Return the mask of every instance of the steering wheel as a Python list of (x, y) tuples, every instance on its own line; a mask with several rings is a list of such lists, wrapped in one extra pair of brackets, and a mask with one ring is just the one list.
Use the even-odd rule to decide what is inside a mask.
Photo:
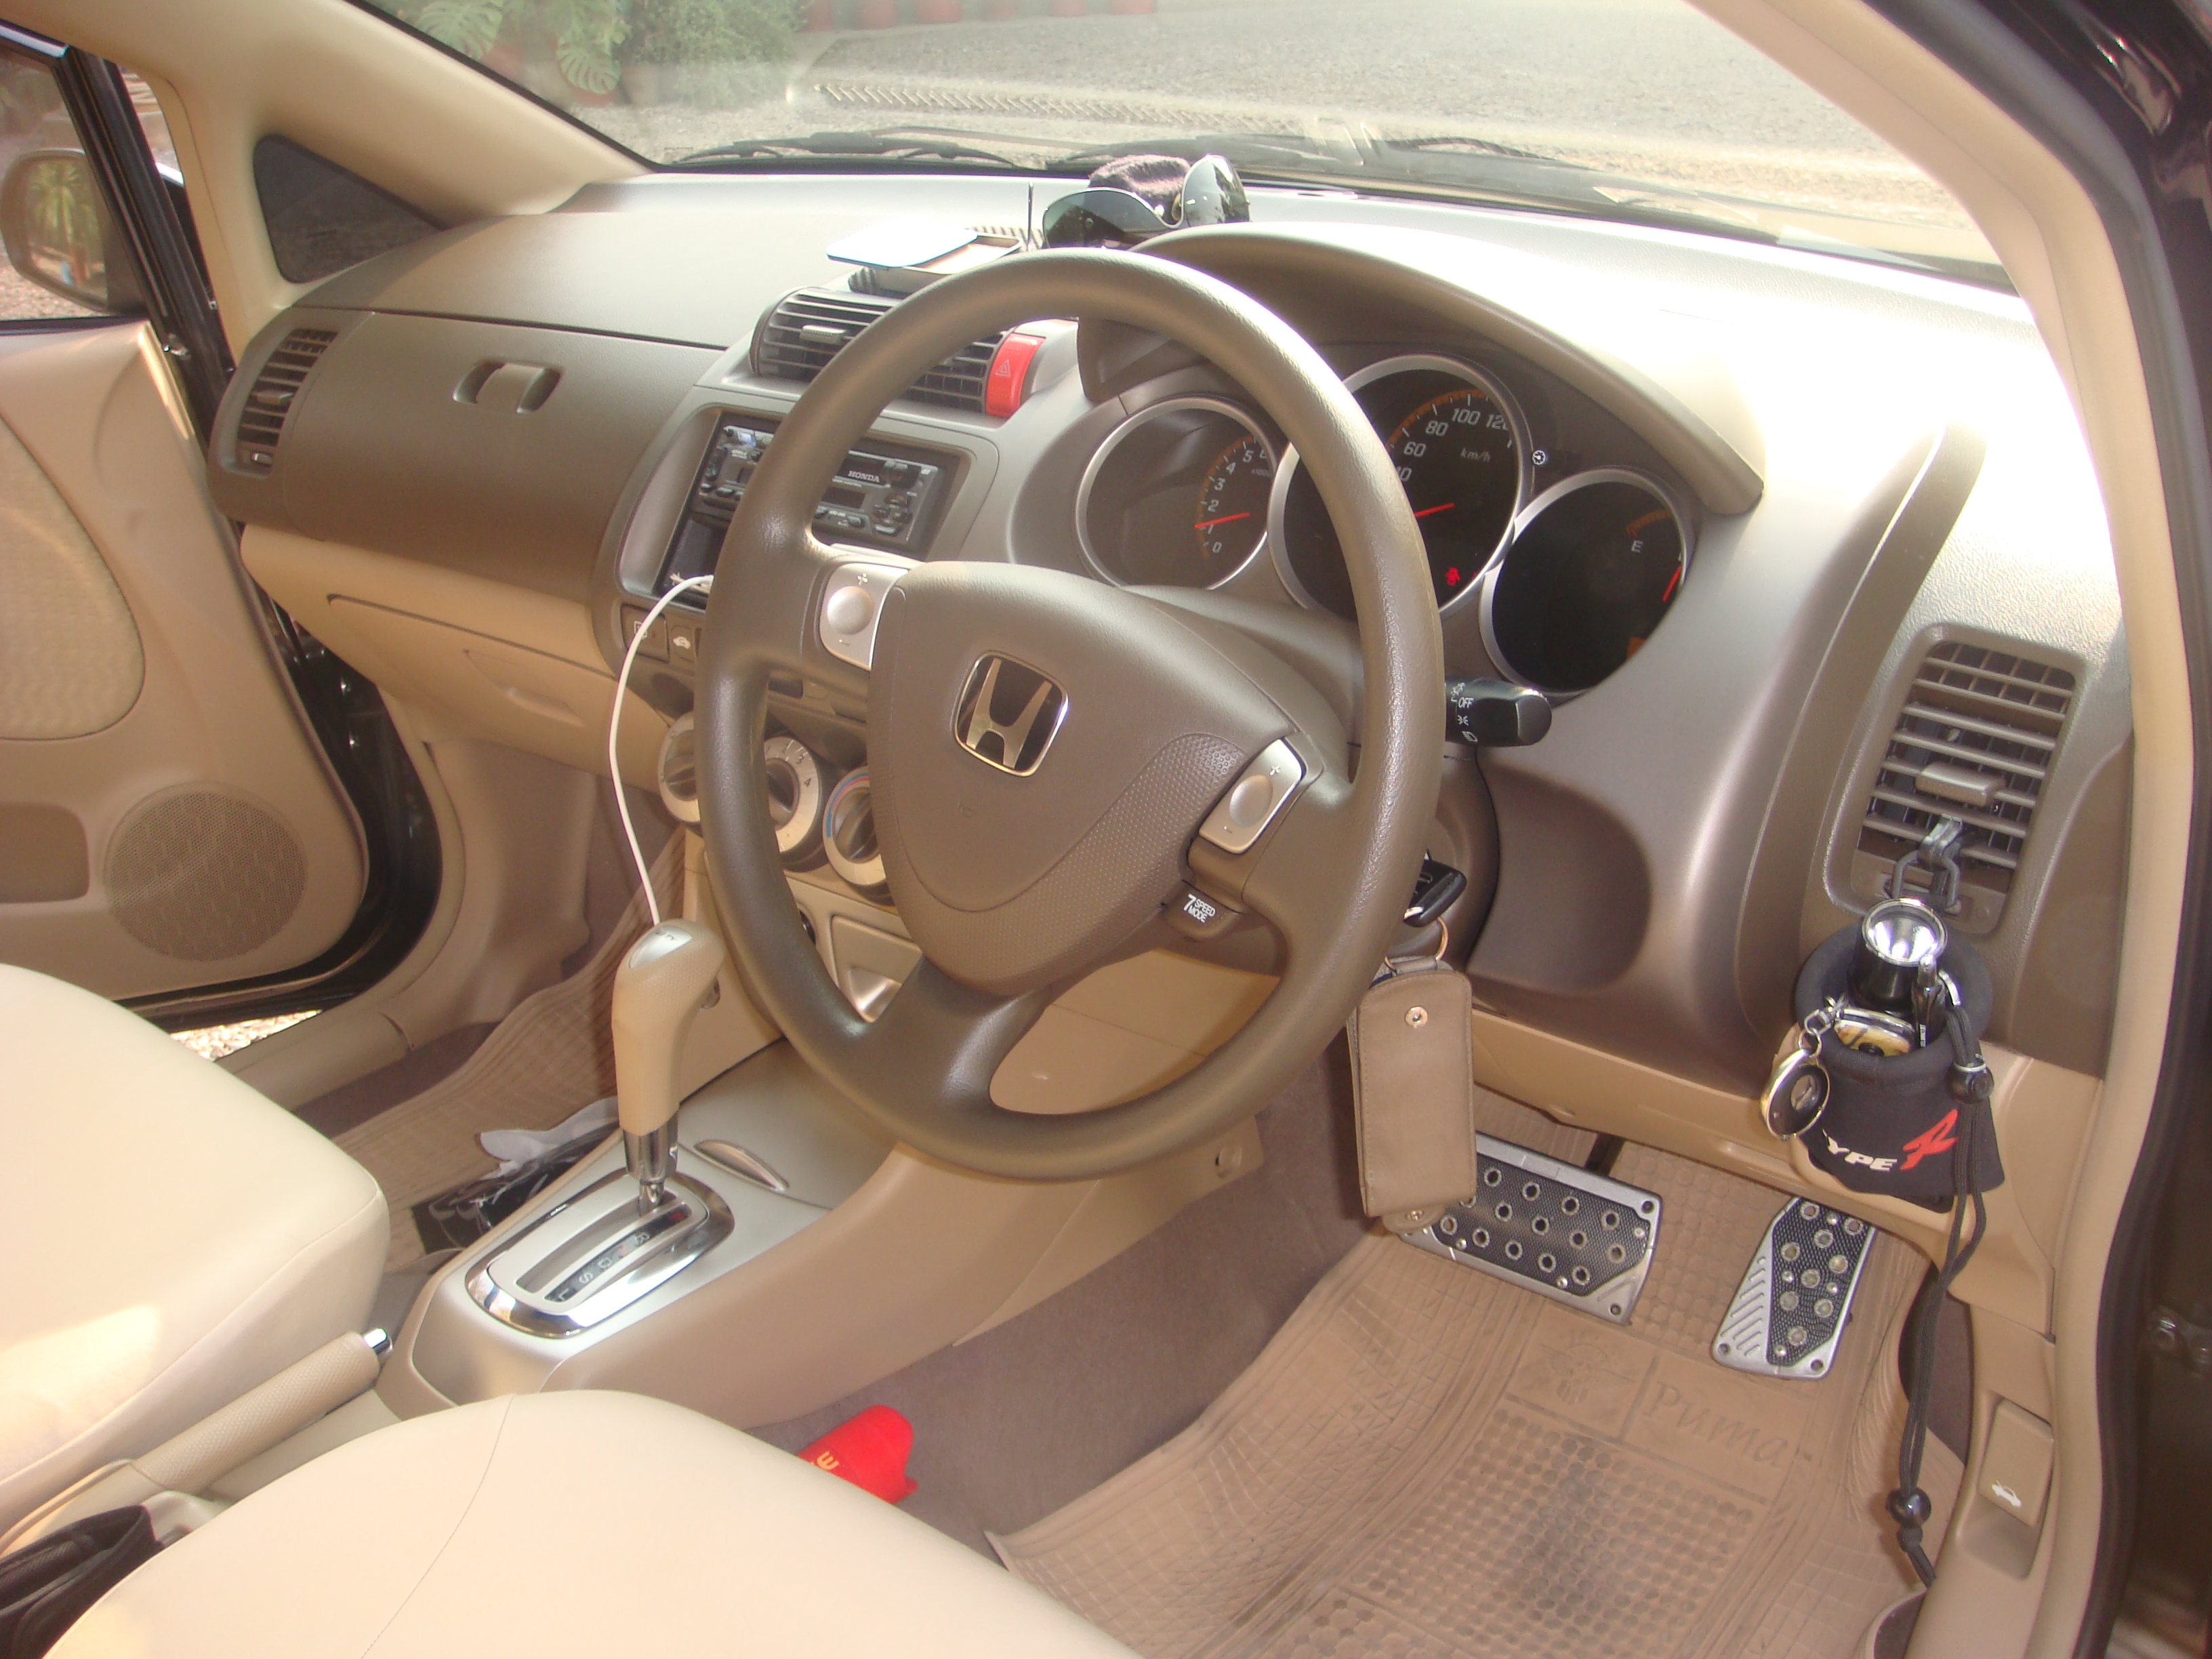
[[(1443, 738), (1443, 645), (1421, 542), (1406, 495), (1367, 418), (1316, 351), (1277, 316), (1226, 283), (1149, 254), (1066, 251), (1023, 254), (933, 284), (883, 315), (834, 357), (783, 422), (729, 529), (707, 611), (699, 683), (700, 791), (706, 842), (734, 954), (750, 990), (804, 1059), (895, 1138), (973, 1172), (1035, 1181), (1091, 1178), (1135, 1167), (1224, 1134), (1275, 1096), (1328, 1044), (1369, 983), (1395, 936), (1434, 814)], [(1356, 601), (1364, 679), (1356, 745), (1316, 690), (1259, 643), (1158, 601), (1064, 571), (1005, 563), (903, 562), (816, 538), (812, 513), (839, 465), (888, 403), (957, 348), (1045, 315), (1115, 321), (1182, 341), (1248, 389), (1296, 446), (1340, 533)], [(1001, 1109), (989, 1095), (997, 1066), (1062, 988), (1126, 950), (1193, 877), (1207, 901), (1258, 915), (1280, 935), (1283, 973), (1241, 1031), (1186, 1074), (1141, 1098), (1052, 1116)], [(849, 707), (866, 701), (872, 807), (891, 896), (923, 957), (872, 1024), (840, 993), (805, 931), (777, 854), (760, 756), (769, 675), (802, 676)]]

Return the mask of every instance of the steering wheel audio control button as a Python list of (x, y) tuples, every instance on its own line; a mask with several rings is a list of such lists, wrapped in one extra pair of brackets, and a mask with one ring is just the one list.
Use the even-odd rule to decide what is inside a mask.
[(873, 647), (884, 596), (911, 563), (856, 562), (843, 564), (835, 571), (823, 594), (818, 615), (818, 635), (823, 648), (832, 656), (865, 670), (872, 667)]
[(1287, 743), (1279, 738), (1264, 748), (1218, 803), (1199, 829), (1199, 836), (1222, 850), (1233, 854), (1245, 852), (1255, 842), (1304, 777), (1303, 764)]
[(1263, 826), (1273, 810), (1275, 799), (1274, 783), (1271, 779), (1261, 776), (1246, 776), (1230, 791), (1226, 801), (1228, 823), (1238, 830)]
[(824, 623), (833, 633), (848, 636), (860, 635), (875, 617), (876, 607), (874, 599), (861, 581), (836, 589), (825, 604), (823, 612)]
[(1212, 939), (1229, 932), (1243, 920), (1243, 913), (1185, 884), (1179, 888), (1163, 909), (1169, 924), (1182, 935), (1195, 939)]

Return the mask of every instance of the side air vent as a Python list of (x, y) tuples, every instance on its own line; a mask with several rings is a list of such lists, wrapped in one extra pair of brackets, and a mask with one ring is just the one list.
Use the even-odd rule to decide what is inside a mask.
[(289, 333), (266, 362), (246, 395), (239, 418), (233, 452), (237, 464), (246, 471), (265, 474), (274, 466), (276, 447), (298, 391), (320, 356), (336, 338), (335, 331), (301, 328)]
[[(893, 298), (834, 289), (803, 289), (786, 296), (767, 314), (756, 335), (753, 355), (753, 372), (764, 377), (810, 382), (847, 343), (897, 301)], [(969, 345), (921, 376), (906, 395), (914, 401), (982, 413), (991, 361), (1001, 337), (995, 336)]]
[(2067, 670), (1992, 648), (1948, 641), (1931, 647), (1919, 666), (1879, 769), (1857, 841), (1858, 852), (1886, 866), (1917, 844), (1942, 815), (1958, 816), (1966, 826), (1958, 850), (1969, 925), (1993, 926), (2017, 869), (2075, 690), (2076, 678)]

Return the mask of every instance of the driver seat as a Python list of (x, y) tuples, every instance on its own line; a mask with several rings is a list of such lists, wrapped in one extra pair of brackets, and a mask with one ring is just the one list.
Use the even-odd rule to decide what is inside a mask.
[(595, 1659), (640, 1651), (917, 1659), (1002, 1654), (1032, 1659), (1128, 1659), (1128, 1651), (1043, 1594), (937, 1531), (802, 1461), (682, 1407), (635, 1395), (568, 1392), (500, 1398), (417, 1418), (358, 1438), (270, 1483), (137, 1569), (84, 1615), (52, 1651), (52, 1659), (439, 1659), (459, 1654), (531, 1654), (534, 1659)]

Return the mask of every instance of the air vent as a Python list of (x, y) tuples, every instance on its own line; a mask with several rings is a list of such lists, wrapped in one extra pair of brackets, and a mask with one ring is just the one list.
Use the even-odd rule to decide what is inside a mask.
[[(764, 319), (755, 339), (753, 370), (763, 377), (810, 382), (845, 345), (896, 303), (896, 299), (832, 289), (802, 289), (785, 297)], [(986, 386), (992, 358), (1001, 337), (994, 336), (971, 344), (921, 376), (906, 395), (914, 401), (977, 412), (984, 410)]]
[(336, 337), (335, 331), (304, 328), (291, 331), (267, 360), (246, 395), (240, 414), (233, 451), (237, 464), (246, 471), (265, 474), (274, 466), (276, 447), (296, 395), (313, 366)]
[(1880, 767), (1857, 841), (1858, 852), (1887, 865), (1917, 844), (1942, 815), (1957, 816), (1966, 825), (1958, 850), (1964, 887), (1988, 896), (1967, 893), (1971, 921), (1993, 926), (2019, 864), (2074, 693), (2075, 680), (2071, 672), (2000, 650), (1951, 641), (1932, 647), (1922, 661)]

